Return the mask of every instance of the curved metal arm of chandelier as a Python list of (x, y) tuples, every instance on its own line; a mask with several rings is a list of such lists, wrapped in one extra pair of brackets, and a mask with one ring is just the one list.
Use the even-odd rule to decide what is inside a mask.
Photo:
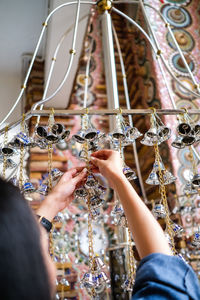
[[(117, 49), (119, 55), (121, 70), (123, 78), (123, 82), (125, 97), (127, 109), (131, 109), (127, 83), (125, 68), (124, 64), (121, 50), (119, 41), (117, 35), (116, 31), (113, 24), (112, 23), (112, 27), (114, 38), (116, 43)], [(148, 201), (145, 190), (141, 172), (138, 155), (135, 140), (133, 143), (133, 151), (136, 165), (137, 173), (141, 189), (143, 199), (145, 203), (148, 202)], [(130, 126), (133, 127), (133, 123), (132, 116), (129, 115), (128, 117)]]
[(143, 29), (140, 25), (138, 25), (135, 21), (125, 14), (119, 10), (113, 7), (112, 10), (126, 19), (140, 30), (145, 36), (151, 45), (153, 50), (158, 57), (158, 58), (160, 57), (166, 69), (171, 76), (182, 88), (186, 90), (191, 94), (198, 98), (200, 97), (200, 94), (197, 93), (192, 91), (180, 82), (172, 72), (169, 67), (167, 63), (162, 54), (161, 49), (158, 48), (154, 45), (149, 36)]
[(91, 56), (94, 40), (93, 38), (90, 46), (88, 58), (86, 67), (85, 78), (84, 93), (83, 109), (84, 108), (88, 107), (87, 106), (87, 102), (88, 90), (88, 85), (89, 71)]
[(80, 0), (78, 0), (77, 5), (76, 15), (75, 22), (74, 31), (73, 35), (72, 44), (70, 52), (70, 58), (66, 73), (65, 74), (63, 79), (60, 84), (54, 92), (50, 96), (39, 101), (33, 105), (32, 110), (35, 110), (38, 106), (39, 105), (43, 104), (49, 101), (50, 100), (60, 91), (64, 84), (68, 76), (71, 69), (75, 53), (76, 53), (75, 47), (77, 34), (78, 25), (80, 10)]
[[(44, 100), (47, 94), (47, 93), (49, 86), (52, 75), (56, 61), (58, 52), (62, 44), (70, 31), (73, 29), (74, 25), (71, 25), (64, 33), (60, 39), (60, 40), (57, 45), (55, 51), (53, 55), (51, 64), (47, 79), (45, 86), (43, 95), (42, 100)], [(80, 18), (79, 23), (85, 19), (90, 14), (87, 14)], [(40, 119), (40, 115), (39, 117), (38, 115), (36, 124), (39, 124)], [(43, 108), (43, 104), (41, 104), (39, 109), (42, 110)]]
[[(56, 12), (60, 9), (66, 6), (74, 4), (77, 4), (77, 1), (73, 1), (71, 2), (65, 3), (55, 8), (47, 17), (44, 23), (43, 22), (43, 27), (41, 32), (32, 58), (30, 64), (20, 92), (13, 106), (9, 112), (0, 123), (0, 126), (4, 123), (13, 112), (16, 107), (21, 99), (22, 96), (26, 87), (27, 82), (34, 62), (42, 39), (46, 28), (49, 20), (53, 15)], [(87, 1), (80, 1), (80, 4), (88, 4), (95, 5), (96, 3), (97, 2)]]
[[(171, 101), (172, 105), (174, 109), (177, 109), (177, 107), (172, 93), (166, 78), (164, 70), (160, 60), (158, 60), (158, 64), (166, 86), (168, 91), (169, 97)], [(150, 23), (146, 12), (143, 4), (141, 0), (140, 0), (140, 4), (146, 21), (146, 23), (149, 28), (150, 32), (152, 35), (154, 41), (158, 49), (160, 48), (156, 35)], [(194, 146), (191, 146), (191, 148), (198, 161), (200, 161), (200, 156), (196, 149), (195, 150)], [(179, 47), (172, 31), (171, 34), (176, 43), (178, 48), (179, 48), (179, 53), (184, 57), (180, 48)], [(159, 14), (162, 18), (164, 22), (166, 22), (164, 17), (155, 9)], [(186, 61), (186, 64), (188, 67), (190, 69), (187, 63)], [(154, 9), (152, 6), (148, 5), (149, 6)], [(166, 27), (170, 28), (169, 26)], [(190, 71), (192, 74), (191, 70)]]
[[(200, 93), (200, 88), (189, 66), (177, 41), (171, 28), (169, 24), (165, 18), (159, 10), (158, 10), (154, 7), (149, 4), (145, 3), (144, 5), (149, 7), (155, 11), (160, 17), (161, 19), (165, 24), (165, 26), (168, 30), (178, 51), (187, 70), (191, 78), (199, 93)], [(140, 5), (143, 7), (143, 4)]]

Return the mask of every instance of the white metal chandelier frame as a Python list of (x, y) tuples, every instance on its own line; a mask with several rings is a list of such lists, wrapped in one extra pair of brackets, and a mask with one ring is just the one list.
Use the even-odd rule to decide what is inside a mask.
[[(162, 14), (156, 9), (147, 3), (145, 3), (141, 0), (135, 1), (112, 1), (107, 0), (107, 3), (111, 6), (109, 11), (113, 11), (126, 19), (140, 31), (142, 32), (149, 42), (155, 55), (168, 91), (168, 92), (173, 108), (168, 110), (166, 109), (157, 110), (157, 114), (179, 114), (184, 112), (185, 110), (177, 109), (171, 90), (167, 81), (163, 65), (172, 78), (184, 89), (196, 97), (200, 99), (200, 87), (191, 71), (189, 66), (178, 44), (169, 24)], [(95, 115), (115, 115), (119, 113), (119, 101), (118, 97), (116, 73), (113, 46), (113, 34), (115, 39), (119, 55), (122, 73), (127, 109), (122, 112), (124, 114), (129, 116), (130, 125), (132, 125), (132, 115), (137, 114), (143, 115), (152, 113), (152, 110), (148, 109), (131, 109), (126, 78), (126, 74), (122, 57), (120, 47), (114, 27), (112, 25), (111, 16), (107, 9), (102, 14), (102, 28), (106, 78), (108, 102), (110, 106), (108, 110), (89, 110), (88, 114)], [(21, 99), (26, 87), (27, 82), (34, 62), (41, 42), (49, 21), (52, 16), (59, 10), (69, 5), (77, 5), (76, 9), (76, 13), (72, 43), (70, 51), (70, 58), (67, 69), (63, 79), (55, 91), (48, 97), (46, 97), (57, 56), (59, 49), (67, 34), (71, 28), (66, 31), (61, 38), (57, 46), (53, 56), (42, 99), (35, 104), (33, 106), (30, 112), (25, 115), (25, 120), (29, 119), (33, 116), (37, 116), (37, 123), (39, 122), (40, 116), (45, 116), (51, 113), (47, 110), (43, 110), (43, 105), (50, 100), (60, 91), (68, 77), (73, 62), (73, 58), (76, 52), (75, 47), (78, 27), (78, 23), (86, 17), (84, 15), (79, 21), (80, 9), (80, 5), (96, 5), (100, 2), (86, 1), (79, 0), (65, 3), (55, 8), (48, 16), (45, 21), (34, 52), (25, 78), (18, 97), (12, 108), (6, 116), (0, 123), (0, 127), (4, 123), (13, 112)], [(162, 50), (157, 40), (156, 35), (149, 21), (146, 11), (145, 6), (149, 7), (154, 10), (158, 14), (168, 30), (177, 49), (180, 55), (197, 92), (192, 91), (181, 83), (176, 77), (171, 70), (162, 54)], [(140, 25), (124, 13), (112, 6), (112, 4), (120, 4), (123, 3), (138, 4), (141, 8), (149, 31), (152, 37), (152, 39)], [(137, 153), (136, 147), (134, 142), (133, 148), (138, 175), (144, 200), (146, 198), (145, 191), (143, 185)], [(82, 115), (84, 110), (55, 110), (55, 115), (59, 116), (74, 115)], [(87, 77), (89, 70), (89, 62), (86, 67), (86, 77), (84, 99), (84, 108), (86, 108), (86, 104), (88, 85)], [(13, 128), (21, 122), (21, 119), (9, 125), (9, 129)], [(189, 110), (187, 114), (200, 114), (200, 110)], [(200, 157), (195, 148), (192, 147), (196, 157), (200, 160)], [(4, 127), (0, 132), (0, 135), (5, 129)], [(40, 106), (39, 110), (36, 109)]]

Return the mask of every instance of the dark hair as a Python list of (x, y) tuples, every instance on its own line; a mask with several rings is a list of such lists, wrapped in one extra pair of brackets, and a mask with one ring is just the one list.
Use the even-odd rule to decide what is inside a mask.
[(21, 194), (18, 188), (12, 185), (12, 184), (0, 179), (0, 298), (3, 300), (51, 300), (50, 291), (50, 286), (47, 272), (41, 248), (39, 226), (35, 223), (37, 222), (28, 204)]

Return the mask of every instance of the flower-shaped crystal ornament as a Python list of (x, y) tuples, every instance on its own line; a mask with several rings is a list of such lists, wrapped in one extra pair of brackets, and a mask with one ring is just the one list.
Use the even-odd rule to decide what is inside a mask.
[(46, 149), (48, 146), (49, 145), (60, 143), (62, 143), (62, 141), (68, 139), (69, 135), (70, 135), (70, 131), (66, 129), (64, 125), (59, 123), (56, 123), (54, 117), (53, 112), (49, 117), (48, 126), (43, 126), (39, 124), (37, 124), (34, 131), (34, 135), (33, 137), (36, 144), (42, 149)]
[(159, 175), (161, 171), (163, 179), (165, 185), (166, 185), (170, 184), (176, 180), (176, 177), (170, 172), (166, 169), (160, 157), (160, 161), (155, 161), (153, 168), (151, 172), (146, 181), (147, 184), (152, 185), (160, 185), (160, 182)]
[(189, 146), (195, 143), (195, 142), (199, 142), (200, 138), (200, 126), (199, 124), (195, 124), (188, 114), (186, 110), (184, 114), (179, 116), (178, 119), (179, 120), (179, 124), (177, 127), (178, 136), (176, 136), (175, 140), (172, 142), (172, 146), (177, 148), (180, 149), (185, 148), (183, 147)]
[(111, 144), (113, 149), (118, 150), (121, 144), (122, 147), (133, 144), (133, 141), (134, 143), (136, 139), (142, 135), (138, 130), (137, 128), (129, 125), (124, 119), (121, 113), (116, 116), (116, 126), (112, 133), (109, 134)]
[(169, 139), (171, 135), (171, 129), (165, 126), (164, 124), (156, 112), (155, 111), (152, 115), (151, 113), (151, 126), (149, 130), (144, 134), (144, 138), (140, 141), (141, 143), (147, 146), (154, 146), (155, 144), (159, 144), (158, 145), (165, 141)]
[(106, 266), (99, 256), (96, 256), (92, 258), (92, 261), (90, 261), (90, 266), (91, 264), (92, 268), (89, 272), (85, 273), (82, 279), (81, 280), (81, 286), (85, 287), (90, 295), (91, 289), (94, 289), (97, 294), (101, 292), (105, 289), (106, 286), (110, 281), (107, 275), (104, 270)]

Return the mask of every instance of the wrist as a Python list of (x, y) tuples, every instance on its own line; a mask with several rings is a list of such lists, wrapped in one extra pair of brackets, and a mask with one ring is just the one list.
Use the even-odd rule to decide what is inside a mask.
[(59, 210), (53, 198), (50, 195), (45, 198), (36, 212), (36, 214), (44, 217), (51, 222), (57, 214)]
[(113, 172), (111, 176), (112, 180), (112, 186), (116, 191), (118, 187), (122, 182), (128, 181), (127, 180), (124, 174), (122, 173), (124, 172), (114, 172), (114, 169)]

